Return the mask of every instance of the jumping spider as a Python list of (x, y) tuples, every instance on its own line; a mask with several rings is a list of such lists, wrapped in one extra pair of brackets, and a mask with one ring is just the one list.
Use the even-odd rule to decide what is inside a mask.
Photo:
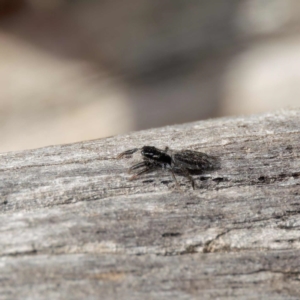
[(132, 154), (140, 150), (142, 155), (143, 161), (134, 165), (129, 168), (130, 173), (136, 170), (140, 169), (137, 173), (130, 178), (131, 181), (143, 174), (152, 172), (156, 169), (160, 168), (169, 170), (171, 172), (172, 176), (175, 181), (177, 186), (179, 186), (178, 182), (175, 176), (175, 173), (179, 173), (184, 176), (188, 178), (191, 183), (193, 189), (195, 189), (195, 182), (190, 173), (200, 172), (213, 169), (216, 167), (217, 162), (217, 158), (206, 154), (201, 152), (186, 150), (177, 151), (171, 150), (167, 147), (163, 150), (157, 148), (152, 146), (144, 146), (141, 148), (137, 148), (131, 149), (121, 153), (117, 157), (118, 159)]

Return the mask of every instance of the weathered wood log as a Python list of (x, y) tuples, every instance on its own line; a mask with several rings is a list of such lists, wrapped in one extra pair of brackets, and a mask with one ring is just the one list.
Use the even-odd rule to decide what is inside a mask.
[[(230, 298), (257, 299), (261, 298), (280, 299), (299, 299), (300, 295), (300, 110), (290, 110), (258, 116), (217, 119), (132, 133), (126, 135), (68, 145), (62, 145), (0, 155), (0, 299), (168, 299)], [(221, 165), (219, 169), (194, 176), (198, 188), (192, 190), (189, 181), (184, 177), (178, 177), (182, 190), (177, 189), (170, 173), (163, 171), (147, 174), (133, 181), (128, 181), (127, 167), (140, 159), (138, 152), (132, 158), (116, 160), (116, 155), (127, 149), (144, 145), (153, 145), (160, 148), (168, 146), (176, 150), (185, 149), (195, 150), (219, 157)]]

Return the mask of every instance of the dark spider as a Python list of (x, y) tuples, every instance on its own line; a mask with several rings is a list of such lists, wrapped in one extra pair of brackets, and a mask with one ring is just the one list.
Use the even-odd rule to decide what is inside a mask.
[(175, 173), (179, 173), (188, 178), (192, 185), (192, 188), (195, 189), (195, 182), (190, 173), (196, 171), (200, 172), (213, 169), (217, 167), (218, 162), (216, 157), (210, 156), (204, 153), (195, 151), (188, 150), (184, 150), (178, 151), (171, 150), (167, 147), (163, 150), (157, 148), (152, 146), (144, 146), (141, 148), (136, 148), (128, 150), (119, 154), (117, 157), (119, 159), (125, 156), (130, 155), (140, 150), (143, 158), (143, 161), (134, 165), (129, 168), (129, 172), (140, 169), (137, 173), (130, 178), (130, 180), (136, 179), (140, 175), (151, 172), (158, 168), (167, 169), (171, 172), (172, 176), (178, 186), (178, 182), (175, 176)]

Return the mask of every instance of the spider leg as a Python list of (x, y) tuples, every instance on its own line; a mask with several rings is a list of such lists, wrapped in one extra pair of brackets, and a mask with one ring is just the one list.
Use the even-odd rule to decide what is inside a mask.
[(138, 177), (143, 174), (152, 172), (155, 168), (155, 166), (151, 166), (153, 167), (147, 167), (142, 170), (136, 174), (132, 176), (129, 180), (134, 180)]
[(141, 162), (134, 165), (129, 168), (129, 173), (130, 173), (134, 170), (138, 169), (142, 167), (148, 168), (152, 168), (156, 167), (156, 164), (152, 162), (145, 160)]
[(117, 156), (117, 159), (119, 159), (123, 157), (123, 156), (130, 155), (138, 151), (140, 149), (138, 148), (135, 148), (128, 150), (121, 153)]
[(174, 171), (172, 170), (174, 169), (170, 169), (170, 171), (175, 182), (177, 187), (180, 187), (175, 175)]
[(134, 170), (135, 170), (142, 167), (146, 167), (147, 165), (145, 161), (138, 163), (130, 167), (128, 172), (130, 173), (131, 172)]
[(179, 170), (181, 170), (184, 176), (188, 178), (191, 183), (193, 189), (195, 190), (195, 182), (194, 180), (187, 169), (182, 168)]

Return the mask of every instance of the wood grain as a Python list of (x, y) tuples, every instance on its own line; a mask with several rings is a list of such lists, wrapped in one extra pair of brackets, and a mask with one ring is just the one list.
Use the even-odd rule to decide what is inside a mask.
[[(255, 116), (218, 119), (148, 130), (104, 139), (25, 151), (0, 154), (0, 299), (169, 299), (211, 299), (222, 298), (257, 299), (261, 298), (280, 299), (300, 299), (300, 111), (295, 109)], [(132, 158), (116, 159), (117, 155), (124, 150), (149, 144), (161, 148), (168, 146), (175, 150), (186, 149), (199, 151), (220, 157), (220, 169), (193, 176), (198, 187), (193, 191), (186, 177), (178, 177), (182, 190), (177, 189), (170, 173), (163, 171), (147, 174), (134, 181), (129, 181), (128, 167), (141, 159), (137, 152)]]

